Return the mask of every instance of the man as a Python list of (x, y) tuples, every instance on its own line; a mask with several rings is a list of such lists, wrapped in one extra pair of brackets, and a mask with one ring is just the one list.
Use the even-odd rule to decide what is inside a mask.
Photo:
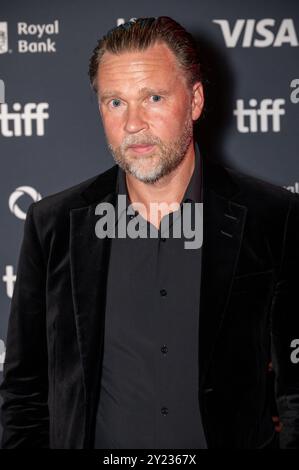
[[(98, 448), (268, 448), (279, 446), (271, 415), (268, 367), (271, 360), (275, 375), (275, 395), (282, 426), (279, 441), (280, 448), (299, 448), (299, 367), (292, 358), (291, 342), (299, 337), (298, 290), (299, 247), (297, 233), (299, 226), (299, 198), (286, 190), (211, 162), (202, 157), (193, 136), (193, 126), (202, 114), (204, 103), (201, 69), (193, 38), (176, 21), (166, 17), (136, 19), (112, 30), (99, 42), (92, 55), (89, 72), (92, 85), (96, 92), (107, 141), (116, 164), (105, 172), (75, 186), (31, 204), (27, 214), (9, 323), (2, 395), (3, 447)], [(185, 248), (186, 237), (164, 236), (164, 228), (175, 227), (181, 215), (188, 214), (195, 223), (196, 235), (203, 229), (203, 244), (191, 249)], [(137, 221), (152, 237), (112, 237), (115, 227)], [(98, 218), (103, 208), (120, 208), (119, 196), (128, 196), (130, 206), (119, 212), (117, 220)], [(164, 203), (162, 210), (149, 211), (152, 203)], [(203, 219), (195, 217), (203, 201)], [(109, 225), (108, 236), (101, 236)]]

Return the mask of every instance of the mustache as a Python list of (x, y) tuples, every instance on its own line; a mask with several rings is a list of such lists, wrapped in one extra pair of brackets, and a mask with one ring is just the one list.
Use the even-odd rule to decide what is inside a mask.
[(146, 138), (139, 139), (133, 138), (135, 139), (132, 139), (123, 143), (121, 147), (126, 150), (128, 148), (133, 145), (160, 145), (160, 141), (154, 138), (150, 138), (144, 139)]

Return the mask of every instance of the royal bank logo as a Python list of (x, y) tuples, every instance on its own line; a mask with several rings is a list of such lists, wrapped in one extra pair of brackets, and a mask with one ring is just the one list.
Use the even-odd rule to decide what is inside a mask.
[[(27, 53), (56, 53), (57, 49), (56, 38), (59, 34), (59, 20), (55, 19), (52, 23), (42, 24), (44, 23), (29, 23), (21, 21), (17, 22), (17, 34), (18, 38), (17, 43), (17, 52), (22, 54)], [(2, 54), (13, 51), (8, 48), (8, 26), (7, 22), (0, 22), (0, 54)]]
[(7, 22), (0, 22), (0, 54), (7, 53), (8, 51), (8, 31)]
[[(17, 27), (17, 31), (19, 36), (26, 37), (23, 39), (18, 39), (18, 53), (55, 53), (57, 50), (56, 42), (51, 36), (56, 37), (59, 33), (59, 22), (60, 21), (56, 20), (52, 23), (44, 24), (29, 24), (25, 22), (18, 22)], [(30, 40), (32, 36), (35, 40)]]
[(26, 211), (22, 210), (18, 203), (20, 199), (21, 198), (25, 195), (30, 197), (33, 201), (34, 202), (36, 202), (42, 199), (42, 197), (40, 193), (36, 191), (33, 187), (27, 186), (21, 186), (16, 188), (10, 196), (9, 199), (8, 203), (10, 211), (18, 218), (24, 220), (26, 219)]

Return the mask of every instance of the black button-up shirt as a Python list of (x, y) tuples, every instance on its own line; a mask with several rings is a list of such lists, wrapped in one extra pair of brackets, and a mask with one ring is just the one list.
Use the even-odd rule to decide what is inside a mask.
[[(168, 238), (163, 237), (163, 227), (173, 226), (184, 202), (202, 202), (202, 177), (200, 153), (196, 142), (195, 147), (195, 167), (179, 209), (162, 218), (159, 230), (135, 211), (135, 215), (144, 227), (156, 232), (157, 238), (112, 238), (107, 284), (103, 364), (99, 402), (96, 420), (95, 448), (117, 449), (162, 448), (207, 448), (200, 414), (198, 392), (198, 340), (201, 269), (201, 248), (187, 250), (184, 246), (184, 234), (178, 238), (173, 237), (170, 229)], [(118, 167), (118, 193), (128, 196), (124, 171)], [(118, 217), (126, 217), (127, 222), (132, 219), (125, 209)]]

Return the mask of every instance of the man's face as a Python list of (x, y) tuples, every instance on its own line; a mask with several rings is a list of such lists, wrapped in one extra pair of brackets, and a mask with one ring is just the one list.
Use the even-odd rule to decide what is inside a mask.
[(116, 162), (121, 168), (141, 181), (152, 183), (174, 170), (183, 159), (192, 140), (193, 132), (193, 122), (200, 116), (203, 105), (203, 92), (201, 83), (196, 83), (192, 89), (188, 88), (183, 73), (178, 66), (175, 56), (164, 43), (153, 45), (145, 51), (125, 52), (118, 55), (106, 52), (103, 56), (98, 70), (97, 83), (99, 107), (107, 140), (108, 146)]

